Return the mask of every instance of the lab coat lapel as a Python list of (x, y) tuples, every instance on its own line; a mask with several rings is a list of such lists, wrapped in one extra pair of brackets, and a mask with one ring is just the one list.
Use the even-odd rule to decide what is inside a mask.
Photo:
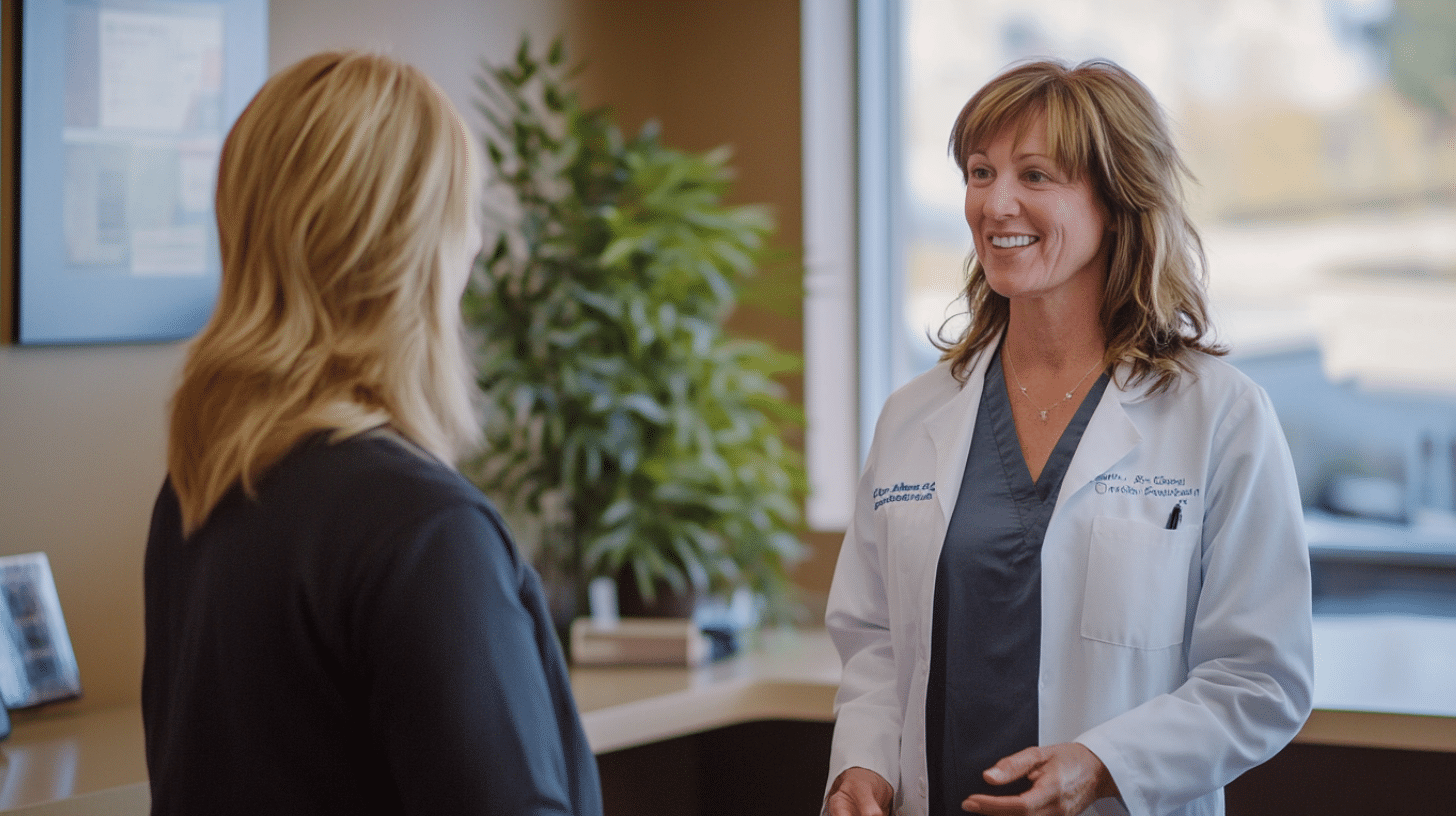
[(1125, 404), (1137, 401), (1145, 397), (1146, 385), (1139, 385), (1127, 390), (1119, 389), (1116, 375), (1109, 383), (1083, 434), (1063, 480), (1058, 496), (1058, 506), (1062, 505), (1074, 494), (1125, 457), (1141, 442), (1142, 435), (1125, 409)]
[(927, 417), (924, 424), (931, 439), (936, 458), (936, 496), (942, 511), (943, 525), (948, 525), (959, 491), (965, 468), (984, 384), (987, 367), (996, 346), (992, 346), (979, 354), (969, 372), (964, 386), (946, 403)]

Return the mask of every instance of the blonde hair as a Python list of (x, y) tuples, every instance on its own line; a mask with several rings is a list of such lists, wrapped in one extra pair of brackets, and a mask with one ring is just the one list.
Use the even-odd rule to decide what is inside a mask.
[(458, 300), (468, 273), (467, 243), (476, 209), (479, 169), (463, 119), (442, 91), (419, 70), (379, 55), (332, 52), (306, 58), (269, 79), (234, 124), (221, 151), (215, 206), (223, 268), (221, 290), (212, 318), (191, 347), (172, 403), (167, 470), (181, 506), (184, 534), (197, 531), (225, 493), (238, 483), (252, 497), (261, 476), (306, 436), (329, 430), (335, 442), (386, 423), (437, 458), (450, 464), (479, 438), (473, 403), (473, 377), (463, 343)]
[[(1113, 242), (1099, 317), (1107, 344), (1104, 366), (1127, 363), (1125, 386), (1153, 378), (1153, 392), (1167, 389), (1187, 366), (1184, 358), (1191, 350), (1220, 355), (1226, 351), (1208, 338), (1211, 330), (1205, 295), (1206, 261), (1199, 235), (1184, 209), (1182, 179), (1192, 177), (1177, 153), (1161, 109), (1145, 86), (1110, 60), (1091, 60), (1070, 68), (1056, 61), (1042, 60), (1016, 66), (990, 81), (965, 104), (954, 125), (948, 148), (965, 175), (969, 157), (1010, 126), (1019, 138), (1039, 114), (1045, 116), (1049, 157), (1073, 176), (1086, 177), (1108, 213)], [(1009, 301), (989, 288), (981, 261), (973, 256), (968, 261), (965, 297), (972, 321), (959, 339), (938, 343), (956, 378), (963, 381), (976, 354), (996, 341), (1010, 320)]]

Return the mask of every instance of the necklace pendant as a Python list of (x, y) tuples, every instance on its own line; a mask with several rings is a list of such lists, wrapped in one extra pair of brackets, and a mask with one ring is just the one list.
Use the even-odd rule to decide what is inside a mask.
[(1044, 423), (1048, 421), (1049, 411), (1068, 401), (1072, 400), (1076, 391), (1085, 380), (1097, 369), (1100, 362), (1095, 363), (1082, 376), (1073, 387), (1071, 391), (1065, 392), (1064, 397), (1045, 409), (1041, 409), (1031, 398), (1026, 387), (1020, 381), (1014, 365), (1007, 354), (1003, 351), (1002, 357), (1014, 380), (1016, 385), (1023, 396), (1038, 414), (1040, 421)]

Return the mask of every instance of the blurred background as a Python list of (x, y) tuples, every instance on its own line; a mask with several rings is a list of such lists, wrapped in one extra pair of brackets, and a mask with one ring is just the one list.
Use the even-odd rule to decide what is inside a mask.
[(956, 113), (975, 89), (1015, 60), (1050, 55), (1074, 62), (1093, 57), (1109, 57), (1139, 76), (1164, 106), (1195, 181), (1186, 191), (1207, 251), (1215, 326), (1235, 361), (1271, 392), (1296, 458), (1315, 550), (1384, 550), (1390, 558), (1447, 561), (1456, 529), (1456, 352), (1456, 5), (1446, 0), (1108, 0), (1095, 4), (1066, 0), (902, 0), (899, 93), (902, 110), (903, 258), (899, 322), (905, 339), (893, 376), (899, 383), (932, 365), (937, 356), (928, 336), (963, 325), (958, 297), (971, 236), (962, 215), (963, 183), (945, 147)]

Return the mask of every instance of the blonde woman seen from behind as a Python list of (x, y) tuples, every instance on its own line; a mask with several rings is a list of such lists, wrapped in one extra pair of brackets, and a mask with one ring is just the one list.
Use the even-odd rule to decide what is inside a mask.
[(481, 240), (476, 219), (479, 168), (462, 118), (437, 86), (416, 69), (382, 56), (323, 52), (270, 78), (240, 117), (224, 143), (215, 198), (224, 279), (214, 316), (190, 350), (171, 408), (167, 477), (154, 511), (146, 559), (146, 648), (143, 707), (153, 813), (599, 814), (601, 802), (595, 762), (586, 742), (537, 577), (522, 560), (497, 512), (451, 465), (478, 440), (457, 304)]

